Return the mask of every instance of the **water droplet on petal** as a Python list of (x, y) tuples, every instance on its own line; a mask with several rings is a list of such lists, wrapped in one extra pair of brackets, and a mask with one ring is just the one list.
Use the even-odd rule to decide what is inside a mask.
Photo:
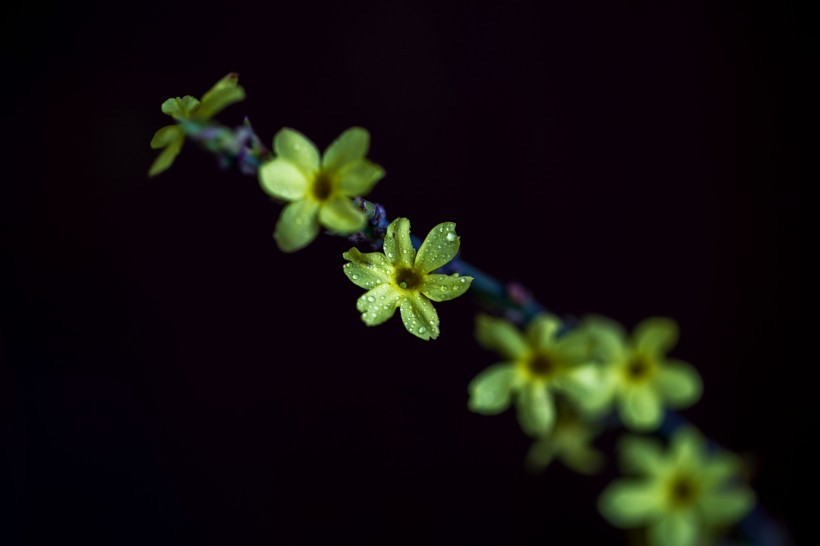
[(358, 276), (357, 274), (353, 274), (352, 277), (352, 279), (356, 280), (357, 278), (358, 280)]
[(403, 281), (398, 285), (402, 288), (405, 289), (407, 288), (407, 283)]
[(418, 332), (422, 334), (426, 332), (426, 328), (422, 326), (418, 328)]
[(455, 233), (451, 232), (450, 232), (446, 235), (446, 239), (451, 242), (455, 241), (456, 240), (456, 236)]
[(372, 296), (367, 296), (366, 298), (368, 302), (372, 303), (375, 302), (375, 298)]

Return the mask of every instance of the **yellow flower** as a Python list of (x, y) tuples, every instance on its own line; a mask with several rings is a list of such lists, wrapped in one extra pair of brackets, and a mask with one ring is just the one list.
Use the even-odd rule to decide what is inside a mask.
[(580, 326), (588, 335), (594, 351), (601, 359), (604, 382), (603, 387), (584, 401), (586, 407), (595, 411), (600, 411), (616, 403), (621, 420), (630, 430), (647, 431), (657, 428), (663, 420), (665, 405), (678, 409), (690, 406), (699, 399), (702, 389), (701, 377), (692, 366), (682, 361), (666, 357), (666, 352), (674, 346), (678, 337), (677, 323), (669, 319), (657, 317), (646, 319), (636, 326), (630, 341), (619, 323), (601, 317), (590, 317)]
[(422, 339), (436, 339), (439, 334), (439, 318), (430, 300), (438, 302), (454, 299), (466, 292), (472, 281), (472, 277), (467, 276), (436, 274), (432, 272), (451, 261), (456, 255), (461, 241), (455, 232), (455, 224), (451, 222), (441, 223), (431, 230), (417, 251), (412, 247), (409, 220), (397, 217), (388, 227), (384, 240), (384, 252), (362, 253), (353, 247), (342, 255), (348, 262), (342, 267), (347, 277), (356, 285), (368, 291), (357, 300), (357, 308), (361, 313), (362, 320), (369, 326), (381, 324), (393, 316), (398, 307), (403, 323), (408, 332)]
[(354, 206), (350, 198), (367, 194), (385, 174), (383, 169), (365, 158), (369, 147), (369, 134), (364, 128), (354, 127), (347, 130), (330, 145), (321, 157), (315, 145), (299, 132), (286, 128), (279, 131), (274, 139), (273, 145), (276, 157), (262, 165), (259, 170), (259, 178), (262, 188), (271, 196), (290, 203), (283, 209), (275, 228), (274, 237), (280, 249), (286, 252), (293, 252), (303, 248), (312, 242), (318, 234), (320, 225), (338, 234), (349, 235), (363, 229), (366, 223), (366, 218), (363, 212)]
[[(162, 112), (178, 120), (192, 119), (197, 120), (208, 120), (228, 106), (245, 98), (245, 91), (238, 83), (238, 74), (230, 73), (219, 81), (207, 92), (203, 96), (201, 101), (190, 95), (168, 99), (161, 106)], [(149, 171), (149, 176), (154, 176), (169, 168), (181, 150), (185, 140), (185, 132), (177, 123), (160, 128), (155, 134), (150, 144), (152, 149), (164, 149), (153, 163)]]
[(740, 520), (754, 506), (754, 494), (748, 487), (738, 482), (741, 466), (736, 457), (724, 451), (708, 451), (703, 438), (693, 427), (680, 427), (673, 436), (666, 454), (656, 442), (644, 438), (628, 437), (619, 445), (623, 469), (638, 474), (637, 478), (617, 480), (608, 486), (599, 499), (599, 510), (613, 525), (626, 528), (647, 527), (649, 546), (691, 546), (703, 544), (723, 528)]
[(556, 418), (553, 430), (549, 433), (536, 439), (527, 454), (526, 464), (531, 471), (540, 471), (547, 467), (553, 460), (560, 460), (563, 464), (579, 473), (592, 474), (600, 469), (604, 461), (604, 456), (591, 445), (601, 429), (585, 420), (579, 412), (567, 401), (563, 398), (558, 398), (556, 406)]
[(483, 346), (499, 353), (505, 360), (482, 371), (471, 382), (468, 388), (470, 395), (468, 406), (471, 411), (488, 415), (500, 413), (509, 407), (514, 396), (518, 412), (518, 420), (525, 432), (538, 438), (552, 431), (555, 419), (553, 392), (567, 394), (574, 401), (598, 387), (598, 370), (589, 356), (588, 344), (585, 336), (575, 331), (560, 333), (562, 326), (560, 319), (551, 315), (541, 314), (531, 320), (524, 335), (509, 321), (482, 315), (477, 317), (476, 337)]

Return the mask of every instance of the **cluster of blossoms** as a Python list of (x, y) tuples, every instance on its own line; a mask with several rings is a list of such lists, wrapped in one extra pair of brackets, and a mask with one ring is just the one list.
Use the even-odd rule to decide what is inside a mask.
[[(344, 132), (321, 154), (312, 141), (293, 129), (283, 128), (273, 138), (273, 154), (264, 149), (248, 123), (243, 133), (204, 124), (224, 108), (245, 98), (235, 73), (227, 75), (199, 100), (191, 96), (172, 98), (162, 103), (162, 111), (177, 122), (157, 130), (150, 147), (163, 150), (150, 168), (151, 177), (169, 168), (192, 132), (212, 151), (234, 161), (242, 154), (255, 160), (239, 165), (243, 172), (257, 172), (261, 188), (284, 206), (272, 234), (280, 250), (290, 253), (304, 248), (316, 238), (321, 228), (355, 242), (367, 241), (383, 250), (365, 253), (354, 247), (343, 253), (343, 273), (364, 292), (355, 304), (367, 326), (381, 325), (399, 311), (405, 330), (422, 340), (437, 339), (441, 326), (434, 304), (461, 296), (472, 286), (472, 276), (437, 272), (455, 260), (461, 243), (452, 221), (436, 225), (420, 244), (414, 245), (407, 218), (398, 218), (366, 233), (366, 228), (385, 213), (381, 206), (362, 200), (386, 174), (383, 168), (366, 158), (371, 138), (365, 128), (353, 127)], [(540, 470), (557, 459), (578, 472), (590, 474), (601, 468), (605, 458), (593, 446), (596, 436), (615, 415), (628, 430), (647, 433), (659, 429), (668, 409), (685, 409), (701, 398), (702, 384), (698, 372), (689, 364), (666, 355), (677, 343), (678, 329), (675, 321), (654, 316), (638, 324), (630, 336), (618, 322), (594, 315), (570, 327), (554, 315), (539, 312), (521, 329), (509, 320), (482, 314), (477, 317), (475, 335), (480, 345), (497, 353), (502, 360), (480, 372), (468, 385), (468, 409), (479, 414), (496, 415), (515, 405), (519, 425), (534, 440), (526, 459), (530, 468)], [(706, 543), (722, 529), (743, 517), (753, 506), (755, 495), (738, 481), (740, 462), (728, 453), (708, 449), (703, 439), (693, 427), (680, 427), (671, 439), (667, 454), (654, 440), (629, 436), (620, 445), (622, 468), (637, 477), (616, 481), (605, 490), (599, 500), (599, 510), (614, 526), (646, 528), (649, 546), (693, 546)]]

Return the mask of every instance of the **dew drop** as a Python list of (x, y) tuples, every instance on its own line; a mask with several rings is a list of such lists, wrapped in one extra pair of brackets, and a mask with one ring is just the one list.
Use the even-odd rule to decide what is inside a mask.
[(456, 240), (456, 236), (455, 233), (451, 232), (450, 232), (446, 235), (446, 239), (451, 242), (455, 241)]
[(372, 296), (367, 296), (367, 301), (371, 303), (375, 302), (375, 298)]
[(460, 281), (461, 283), (465, 283), (466, 282), (466, 278), (461, 278)]
[(352, 277), (352, 279), (356, 280), (357, 278), (358, 280), (358, 276), (357, 274), (353, 274)]
[(418, 332), (422, 334), (426, 332), (426, 328), (422, 326), (418, 328)]

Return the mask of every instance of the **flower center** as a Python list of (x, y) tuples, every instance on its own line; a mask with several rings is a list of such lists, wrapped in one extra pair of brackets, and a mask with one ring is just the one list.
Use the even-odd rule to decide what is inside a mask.
[(672, 505), (678, 507), (686, 507), (692, 505), (696, 500), (699, 493), (697, 483), (687, 477), (682, 476), (678, 476), (670, 483), (669, 490), (669, 497)]
[(533, 354), (527, 362), (527, 369), (534, 377), (544, 378), (548, 377), (556, 371), (557, 365), (554, 359), (550, 355), (539, 352)]
[(316, 178), (313, 185), (312, 191), (315, 198), (320, 201), (326, 200), (330, 195), (332, 191), (332, 181), (323, 173), (319, 173)]
[(636, 356), (628, 364), (626, 368), (626, 376), (632, 381), (639, 382), (648, 379), (651, 374), (652, 366), (643, 356)]
[(400, 288), (410, 290), (417, 288), (421, 284), (422, 280), (420, 276), (413, 270), (408, 268), (402, 268), (397, 271), (395, 278), (396, 283)]

